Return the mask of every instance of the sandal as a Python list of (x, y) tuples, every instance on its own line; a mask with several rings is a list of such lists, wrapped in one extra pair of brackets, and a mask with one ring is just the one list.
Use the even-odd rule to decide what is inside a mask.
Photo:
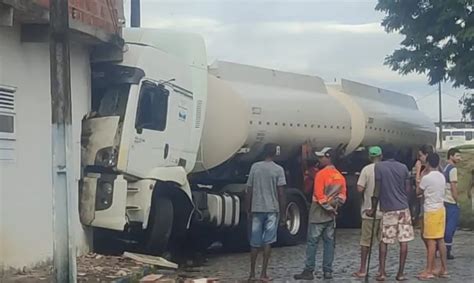
[(440, 278), (450, 278), (450, 276), (448, 272), (441, 272), (443, 273), (439, 272), (441, 273), (437, 273), (437, 276)]
[[(437, 278), (432, 274), (428, 273), (421, 273), (417, 275), (416, 278), (421, 281), (426, 281)], [(397, 281), (399, 281), (398, 278), (397, 276)], [(405, 280), (407, 280), (406, 277)]]
[(362, 273), (358, 271), (359, 272), (356, 272), (352, 273), (352, 276), (358, 278), (358, 279), (362, 279), (366, 277), (366, 273)]
[(386, 279), (386, 275), (378, 274), (375, 279), (377, 280), (375, 281), (385, 281)]
[[(396, 281), (406, 281), (409, 279), (403, 275), (397, 275), (396, 277)], [(434, 276), (434, 275), (431, 274), (431, 276), (435, 277)]]

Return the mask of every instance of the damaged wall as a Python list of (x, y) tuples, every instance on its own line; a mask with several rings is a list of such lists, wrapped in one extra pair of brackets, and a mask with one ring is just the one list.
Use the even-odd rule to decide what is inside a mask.
[[(0, 85), (16, 86), (15, 101), (15, 111), (14, 136), (7, 139), (2, 135), (0, 126), (0, 264), (5, 269), (31, 266), (52, 260), (53, 250), (52, 178), (51, 119), (49, 43), (28, 43), (20, 41), (20, 26), (0, 27)], [(75, 168), (75, 192), (72, 209), (77, 245), (80, 253), (88, 250), (85, 232), (79, 221), (78, 210), (78, 181), (80, 177), (80, 138), (81, 118), (90, 110), (90, 76), (89, 49), (76, 43), (71, 46), (71, 63), (73, 132), (74, 146), (73, 151)], [(9, 145), (11, 149), (2, 149), (5, 144)]]

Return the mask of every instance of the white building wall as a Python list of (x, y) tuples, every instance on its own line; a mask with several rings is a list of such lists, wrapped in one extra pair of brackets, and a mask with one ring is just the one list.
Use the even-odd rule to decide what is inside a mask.
[[(53, 251), (52, 178), (51, 121), (50, 90), (49, 43), (26, 43), (20, 41), (20, 27), (10, 28), (0, 27), (0, 85), (8, 85), (16, 87), (16, 140), (8, 142), (0, 140), (0, 159), (2, 155), (2, 144), (14, 145), (13, 160), (0, 160), (0, 273), (2, 264), (4, 269), (35, 265), (52, 260)], [(87, 49), (75, 43), (71, 51), (71, 64), (73, 116), (73, 146), (75, 182), (74, 190), (73, 215), (76, 239), (80, 251), (86, 251), (87, 247), (85, 234), (79, 222), (77, 184), (80, 177), (80, 133), (81, 119), (90, 107), (90, 78), (89, 55)]]

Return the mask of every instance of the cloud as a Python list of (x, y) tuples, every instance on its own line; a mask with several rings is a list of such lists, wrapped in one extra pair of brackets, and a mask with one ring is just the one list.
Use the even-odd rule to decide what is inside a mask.
[(426, 76), (418, 74), (410, 74), (402, 76), (395, 71), (393, 71), (386, 66), (369, 66), (371, 67), (362, 68), (357, 70), (361, 77), (371, 78), (371, 79), (375, 80), (389, 82), (387, 81), (401, 82), (399, 81), (408, 82), (417, 82), (424, 83), (427, 81)]
[[(186, 2), (178, 1), (157, 1), (143, 0), (142, 23), (144, 27), (178, 30), (197, 33), (203, 36), (206, 42), (209, 62), (221, 60), (319, 76), (329, 81), (336, 79), (345, 78), (405, 93), (424, 95), (432, 91), (424, 75), (411, 74), (406, 76), (401, 76), (384, 65), (384, 59), (398, 47), (403, 37), (397, 34), (386, 34), (380, 24), (383, 15), (373, 9), (376, 1), (363, 2), (357, 1), (313, 1), (309, 2), (291, 1), (267, 3), (263, 1), (245, 2), (235, 0), (213, 2), (205, 1), (192, 1)], [(436, 115), (435, 99), (430, 97), (419, 102), (421, 109), (434, 119)], [(447, 99), (445, 112), (447, 116), (460, 116), (456, 102)]]
[[(364, 34), (384, 34), (384, 31), (379, 22), (356, 24), (350, 24), (338, 22), (308, 21), (261, 21), (263, 22), (239, 23), (239, 27), (249, 27), (249, 32), (270, 33), (283, 33), (292, 34), (315, 33), (328, 33), (332, 34), (339, 33)], [(148, 27), (168, 29), (195, 30), (221, 32), (225, 31), (232, 27), (236, 28), (236, 24), (227, 24), (219, 21), (213, 18), (181, 16), (173, 16), (167, 17), (162, 16), (160, 17), (147, 19), (144, 24)]]
[(223, 24), (216, 20), (211, 18), (199, 17), (161, 17), (157, 18), (148, 19), (144, 22), (144, 26), (152, 28), (163, 29), (189, 30), (195, 31), (199, 30), (202, 32), (217, 32), (222, 31)]
[(276, 32), (282, 32), (295, 34), (308, 33), (344, 33), (367, 34), (383, 34), (384, 30), (379, 23), (348, 24), (337, 22), (297, 22), (293, 21), (289, 22), (265, 22), (256, 27), (265, 31)]

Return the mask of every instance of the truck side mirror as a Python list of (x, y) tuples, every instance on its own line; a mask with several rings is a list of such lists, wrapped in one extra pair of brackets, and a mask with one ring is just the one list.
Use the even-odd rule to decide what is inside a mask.
[(143, 128), (141, 127), (136, 127), (136, 131), (138, 134), (142, 134), (143, 132)]

